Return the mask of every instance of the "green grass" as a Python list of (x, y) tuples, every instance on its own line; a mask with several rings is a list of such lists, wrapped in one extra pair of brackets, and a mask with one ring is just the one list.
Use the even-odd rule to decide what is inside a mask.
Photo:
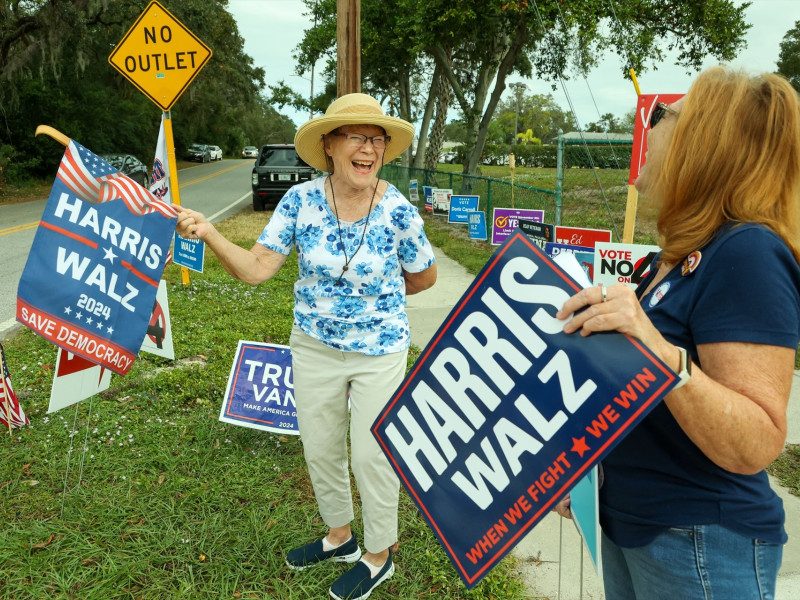
[[(623, 185), (627, 186), (628, 169), (596, 169), (597, 179), (595, 178), (594, 171), (590, 169), (573, 169), (565, 168), (563, 185), (565, 192), (596, 184), (598, 178), (600, 183), (606, 190), (613, 187)], [(514, 173), (514, 183), (550, 190), (555, 190), (557, 181), (557, 170), (553, 168), (527, 167), (516, 167)], [(511, 182), (511, 174), (508, 166), (492, 165), (480, 165), (479, 174), (484, 177), (488, 177)], [(437, 172), (460, 174), (464, 171), (461, 164), (447, 164), (443, 163), (437, 165)]]
[(439, 248), (449, 257), (463, 265), (470, 274), (477, 275), (497, 248), (488, 242), (471, 240), (469, 239), (467, 226), (463, 224), (448, 224), (445, 218), (440, 216), (434, 216), (427, 213), (422, 215), (425, 222), (425, 232), (431, 244)]
[(32, 180), (19, 184), (0, 184), (0, 205), (11, 204), (33, 200), (48, 198), (53, 181), (40, 181)]
[(796, 444), (787, 444), (782, 453), (772, 464), (767, 470), (772, 475), (778, 480), (781, 485), (787, 488), (790, 493), (800, 496), (800, 445)]
[[(0, 436), (0, 596), (5, 600), (41, 599), (134, 600), (257, 598), (290, 599), (326, 598), (328, 585), (346, 568), (342, 565), (323, 565), (311, 571), (293, 572), (284, 567), (285, 550), (323, 534), (326, 528), (318, 516), (298, 437), (277, 435), (221, 423), (217, 419), (235, 349), (240, 338), (287, 344), (292, 320), (292, 285), (297, 275), (293, 257), (273, 280), (254, 289), (225, 275), (212, 253), (207, 253), (204, 274), (191, 273), (191, 285), (183, 288), (177, 266), (166, 268), (176, 356), (175, 362), (142, 353), (126, 377), (112, 376), (111, 388), (90, 401), (78, 403), (77, 428), (73, 431), (74, 407), (46, 415), (56, 355), (56, 348), (24, 329), (5, 343), (12, 380), (32, 425)], [(371, 596), (376, 600), (422, 598), (516, 600), (523, 597), (521, 583), (514, 577), (514, 558), (506, 559), (469, 593), (408, 496), (402, 491), (397, 574)], [(249, 248), (267, 216), (247, 209), (219, 228), (238, 243)], [(67, 494), (63, 492), (68, 456), (72, 461)], [(77, 480), (82, 458), (84, 462), (80, 485)], [(360, 514), (354, 524), (360, 535)], [(414, 348), (409, 363), (419, 354)]]

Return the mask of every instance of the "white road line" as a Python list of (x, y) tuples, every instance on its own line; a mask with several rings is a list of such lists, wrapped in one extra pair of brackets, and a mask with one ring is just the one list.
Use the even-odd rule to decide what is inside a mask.
[(222, 209), (210, 217), (208, 217), (208, 220), (213, 223), (218, 216), (222, 214), (231, 209), (244, 200), (252, 196), (252, 192), (247, 192), (247, 193), (226, 207)]

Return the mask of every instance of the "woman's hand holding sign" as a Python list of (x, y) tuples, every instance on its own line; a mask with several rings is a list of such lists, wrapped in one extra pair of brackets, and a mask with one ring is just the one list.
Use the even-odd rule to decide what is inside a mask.
[(234, 277), (251, 285), (256, 285), (264, 282), (271, 278), (285, 262), (287, 256), (271, 250), (258, 243), (248, 250), (231, 242), (221, 235), (210, 221), (200, 212), (177, 205), (172, 205), (179, 210), (176, 232), (182, 237), (189, 239), (201, 239), (216, 254), (225, 270)]
[[(616, 331), (637, 338), (667, 364), (673, 366), (677, 352), (674, 346), (665, 340), (649, 319), (640, 305), (633, 289), (626, 285), (621, 283), (606, 287), (601, 285), (587, 288), (570, 297), (556, 315), (559, 320), (571, 317), (565, 324), (563, 329), (566, 334), (578, 332), (584, 337), (596, 332), (607, 331)], [(655, 283), (664, 275), (660, 274), (655, 277)]]
[(204, 239), (205, 236), (215, 230), (214, 227), (202, 213), (189, 209), (179, 205), (172, 204), (179, 212), (176, 230), (179, 235), (187, 239)]
[(571, 503), (571, 499), (569, 494), (567, 494), (551, 509), (561, 516), (565, 518), (572, 519), (572, 514), (570, 509)]

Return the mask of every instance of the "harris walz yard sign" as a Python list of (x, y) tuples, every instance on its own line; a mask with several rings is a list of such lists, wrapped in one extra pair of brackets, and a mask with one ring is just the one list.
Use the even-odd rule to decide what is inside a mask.
[(373, 425), (374, 435), (468, 588), (474, 587), (519, 540), (676, 384), (677, 376), (635, 339), (614, 332), (587, 336), (564, 334), (555, 313), (580, 287), (517, 229), (496, 252), (461, 299)]
[(62, 159), (19, 284), (17, 299), (17, 320), (61, 348), (124, 376), (130, 369), (146, 334), (177, 216), (174, 208), (152, 196), (149, 192), (72, 139)]

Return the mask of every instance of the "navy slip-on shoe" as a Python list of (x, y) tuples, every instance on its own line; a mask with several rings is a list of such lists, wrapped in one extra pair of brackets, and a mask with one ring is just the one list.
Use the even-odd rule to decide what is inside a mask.
[(302, 570), (308, 567), (326, 560), (332, 560), (335, 562), (341, 562), (352, 563), (358, 561), (362, 554), (354, 533), (349, 540), (341, 545), (329, 551), (323, 551), (323, 545), (322, 538), (306, 545), (292, 550), (288, 552), (286, 560), (287, 566), (295, 570)]
[(376, 576), (372, 578), (370, 569), (363, 558), (353, 567), (334, 582), (329, 591), (330, 596), (335, 600), (366, 600), (375, 588), (393, 575), (395, 568), (393, 563), (392, 554), (390, 549), (388, 559)]

